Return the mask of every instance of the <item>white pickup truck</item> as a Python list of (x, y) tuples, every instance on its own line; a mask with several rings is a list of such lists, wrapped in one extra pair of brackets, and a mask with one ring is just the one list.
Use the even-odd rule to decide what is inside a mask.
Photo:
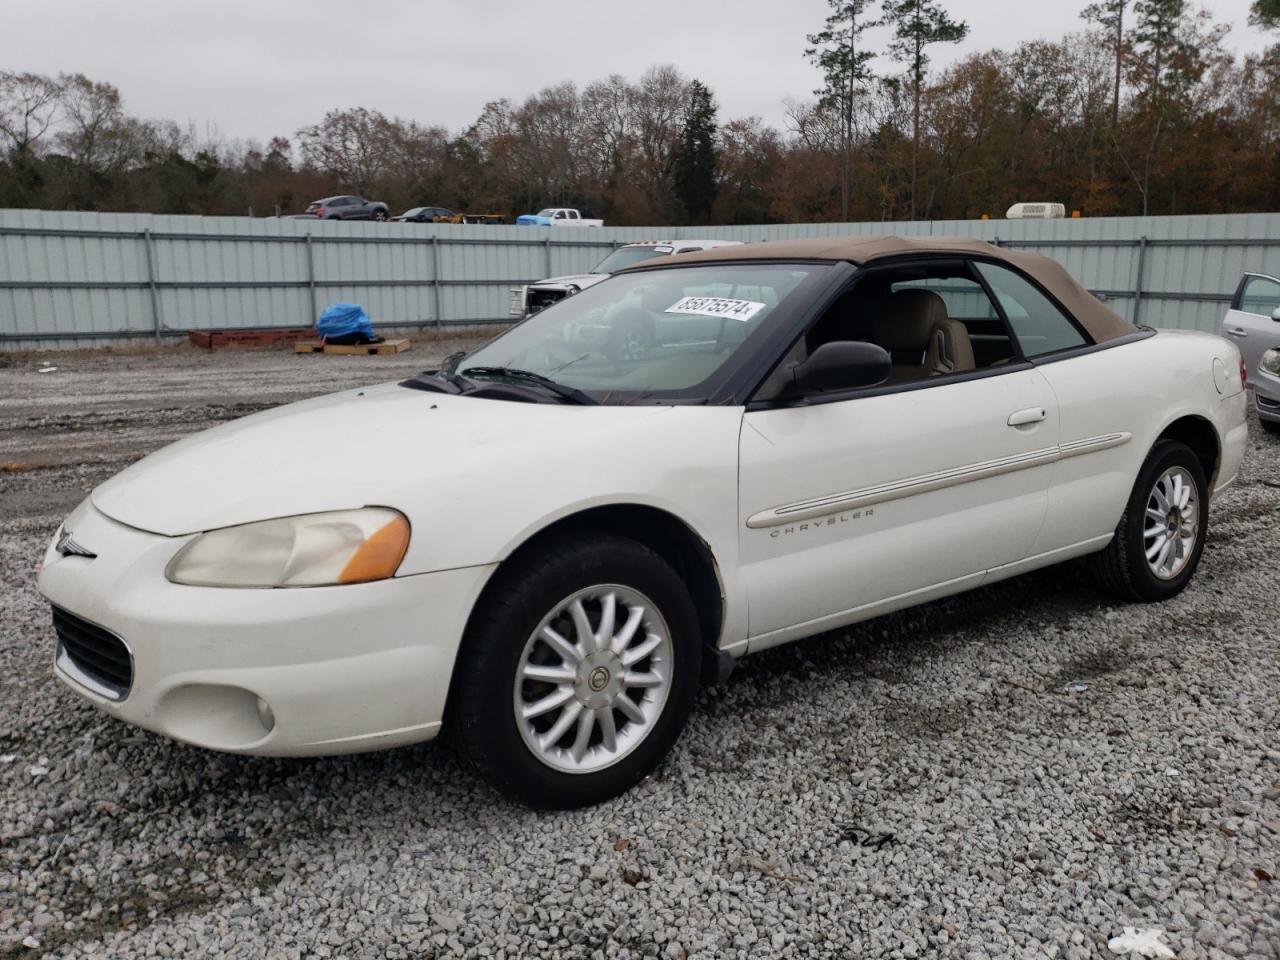
[(516, 221), (517, 225), (536, 226), (570, 226), (603, 227), (603, 220), (582, 218), (578, 209), (566, 208), (545, 208), (534, 214), (520, 215)]
[(602, 281), (615, 271), (633, 263), (654, 258), (704, 250), (722, 246), (740, 245), (740, 241), (708, 239), (689, 239), (691, 240), (634, 242), (622, 245), (607, 256), (587, 274), (555, 277), (511, 289), (510, 316), (524, 317), (535, 313), (567, 297)]

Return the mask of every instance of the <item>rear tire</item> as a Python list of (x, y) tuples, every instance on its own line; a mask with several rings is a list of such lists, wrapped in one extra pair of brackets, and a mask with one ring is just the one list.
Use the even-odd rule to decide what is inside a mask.
[(659, 555), (636, 541), (605, 533), (566, 534), (503, 566), (476, 605), (455, 667), (444, 730), (484, 779), (511, 798), (542, 808), (573, 808), (597, 803), (623, 793), (649, 773), (673, 747), (691, 711), (700, 673), (700, 636), (692, 601), (680, 578)]
[(649, 356), (655, 344), (655, 338), (648, 318), (640, 310), (631, 311), (615, 320), (608, 334), (607, 355), (616, 362), (632, 362), (642, 360)]
[(1123, 600), (1150, 602), (1163, 601), (1180, 593), (1191, 579), (1199, 563), (1208, 529), (1208, 488), (1201, 463), (1195, 453), (1183, 443), (1167, 440), (1158, 442), (1142, 467), (1110, 545), (1090, 558), (1094, 576), (1105, 591)]

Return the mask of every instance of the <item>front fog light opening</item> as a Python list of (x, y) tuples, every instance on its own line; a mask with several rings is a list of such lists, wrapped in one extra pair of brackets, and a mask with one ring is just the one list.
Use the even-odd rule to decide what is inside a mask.
[(1280, 377), (1280, 349), (1273, 348), (1267, 350), (1263, 353), (1259, 363), (1259, 370), (1272, 376), (1276, 377)]
[(258, 718), (265, 731), (269, 733), (274, 729), (275, 723), (275, 719), (274, 714), (269, 704), (262, 697), (256, 697), (256, 703)]

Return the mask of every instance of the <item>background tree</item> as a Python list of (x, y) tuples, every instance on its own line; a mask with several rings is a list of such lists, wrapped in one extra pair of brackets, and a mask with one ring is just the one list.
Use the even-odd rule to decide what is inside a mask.
[(1186, 0), (1137, 0), (1135, 7), (1136, 21), (1133, 34), (1137, 58), (1133, 67), (1140, 86), (1135, 127), (1142, 130), (1143, 153), (1140, 170), (1125, 160), (1142, 198), (1142, 214), (1147, 215), (1150, 208), (1151, 182), (1162, 137), (1174, 106), (1173, 97), (1184, 89), (1186, 82), (1198, 78), (1195, 73), (1199, 65), (1198, 51), (1182, 43), (1180, 32), (1186, 13)]
[(1250, 23), (1269, 29), (1275, 29), (1280, 28), (1280, 0), (1254, 0), (1251, 6)]
[(631, 97), (635, 150), (632, 172), (642, 191), (642, 204), (635, 204), (651, 222), (670, 222), (675, 219), (674, 160), (678, 147), (684, 105), (688, 98), (688, 82), (673, 65), (663, 65), (651, 68), (642, 76)]
[[(995, 216), (1015, 201), (1046, 197), (1092, 216), (1280, 210), (1280, 43), (1241, 58), (1223, 45), (1226, 26), (1173, 0), (1136, 0), (1123, 9), (1120, 93), (1115, 86), (1116, 34), (1100, 29), (969, 54), (939, 71), (927, 70), (926, 45), (898, 50), (908, 68), (905, 78), (870, 77), (836, 95), (785, 104), (785, 123), (777, 129), (756, 118), (719, 117), (712, 92), (669, 66), (655, 67), (636, 80), (614, 74), (584, 85), (558, 84), (522, 97), (492, 101), (463, 129), (449, 130), (425, 117), (390, 117), (368, 106), (334, 111), (297, 132), (261, 144), (230, 141), (219, 132), (134, 116), (114, 86), (97, 78), (0, 72), (0, 206), (223, 215), (298, 213), (311, 200), (338, 193), (366, 193), (400, 210), (426, 203), (510, 216), (547, 205), (571, 205), (612, 224), (751, 223)], [(848, 38), (847, 20), (832, 25), (831, 50)], [(863, 6), (856, 26), (872, 18)], [(1106, 13), (1116, 0), (1097, 0)]]
[(1114, 61), (1114, 77), (1111, 124), (1114, 129), (1119, 119), (1120, 97), (1123, 61), (1125, 48), (1124, 15), (1129, 0), (1101, 0), (1087, 6), (1081, 13), (1082, 18), (1097, 25), (1109, 37)]
[(884, 0), (884, 15), (886, 22), (893, 26), (894, 36), (890, 49), (894, 59), (906, 65), (913, 103), (912, 124), (912, 158), (909, 218), (916, 219), (916, 207), (919, 146), (920, 110), (924, 79), (929, 61), (926, 52), (926, 47), (939, 43), (957, 43), (968, 35), (968, 25), (962, 21), (953, 20), (934, 0)]
[(696, 78), (689, 84), (689, 99), (685, 110), (679, 148), (675, 161), (675, 183), (677, 196), (684, 210), (686, 222), (698, 224), (709, 223), (716, 192), (716, 173), (718, 158), (716, 113), (717, 108), (710, 90)]
[(98, 209), (109, 191), (113, 177), (138, 158), (138, 133), (145, 128), (129, 122), (124, 112), (119, 92), (112, 84), (93, 81), (81, 74), (59, 76), (61, 114), (63, 123), (57, 137), (57, 146), (71, 161), (71, 174), (65, 188), (64, 201), (68, 205), (83, 209)]
[(329, 111), (320, 123), (301, 129), (298, 134), (304, 161), (332, 176), (340, 189), (360, 194), (371, 193), (375, 183), (380, 180), (386, 168), (389, 126), (389, 121), (381, 112), (364, 108)]
[(763, 124), (758, 116), (729, 121), (722, 129), (720, 150), (718, 158), (716, 195), (712, 221), (718, 223), (754, 224), (772, 222), (777, 219), (773, 209), (776, 198), (775, 189), (778, 184), (786, 150), (778, 131)]
[(0, 177), (0, 205), (21, 206), (39, 202), (43, 185), (39, 156), (43, 152), (45, 135), (53, 124), (60, 107), (61, 90), (55, 81), (37, 74), (0, 71), (0, 133), (7, 141), (3, 146), (5, 176)]
[(872, 0), (828, 0), (831, 12), (826, 19), (824, 29), (806, 37), (814, 46), (806, 50), (806, 56), (823, 72), (824, 86), (815, 92), (823, 109), (834, 114), (839, 120), (841, 219), (847, 221), (849, 217), (850, 186), (857, 103), (874, 77), (870, 65), (876, 54), (862, 46), (862, 33), (878, 24), (868, 13)]

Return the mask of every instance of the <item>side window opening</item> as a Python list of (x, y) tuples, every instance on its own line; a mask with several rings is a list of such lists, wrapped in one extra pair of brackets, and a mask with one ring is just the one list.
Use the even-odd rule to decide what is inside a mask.
[(1032, 283), (1011, 269), (991, 263), (975, 261), (974, 266), (984, 278), (999, 302), (1025, 357), (1032, 358), (1087, 345), (1088, 341), (1067, 316)]
[(1239, 310), (1261, 316), (1270, 317), (1273, 311), (1280, 307), (1280, 282), (1265, 276), (1253, 276), (1246, 281), (1241, 296)]
[(860, 276), (815, 322), (775, 370), (757, 396), (763, 399), (779, 396), (789, 379), (789, 369), (807, 358), (824, 343), (846, 340), (874, 342), (889, 352), (893, 364), (886, 385), (911, 382), (998, 366), (1017, 359), (1018, 353), (1007, 328), (983, 286), (975, 278), (966, 264), (958, 262), (917, 264), (889, 269), (873, 269)]

